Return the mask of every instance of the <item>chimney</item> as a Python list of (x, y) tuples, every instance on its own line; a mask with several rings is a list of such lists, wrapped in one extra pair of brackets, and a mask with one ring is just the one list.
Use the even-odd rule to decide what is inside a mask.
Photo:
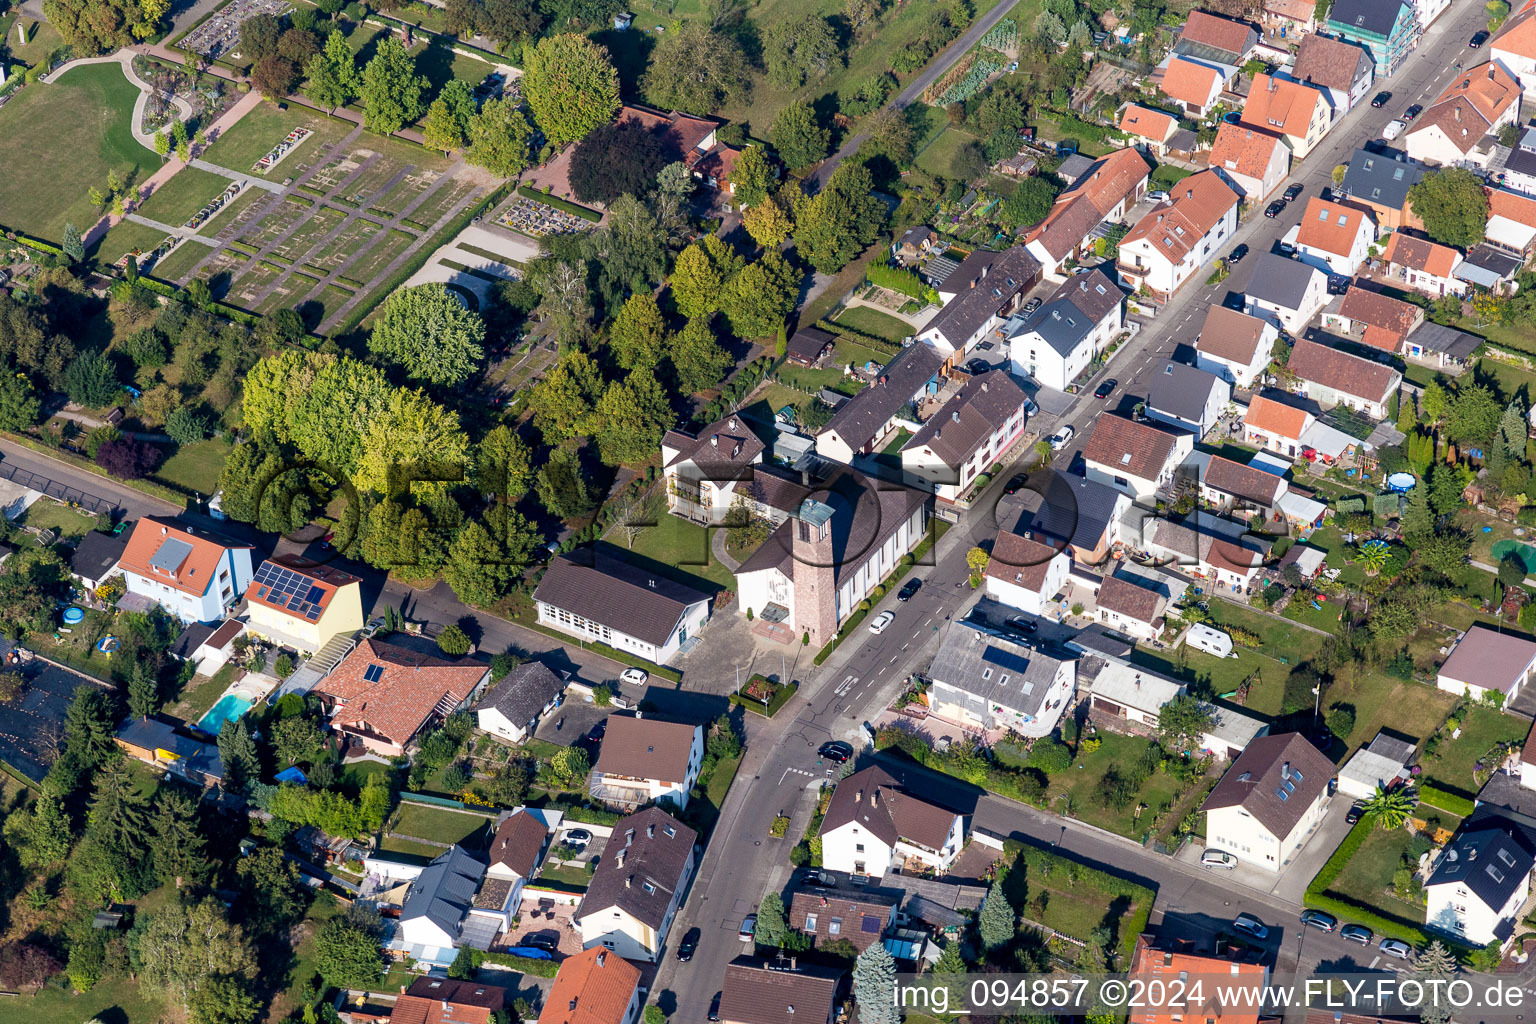
[(710, 442), (712, 447), (718, 448), (719, 444), (719, 436), (717, 432), (711, 436)]
[(729, 421), (729, 428), (733, 430), (738, 429), (737, 418), (733, 415)]
[(647, 838), (653, 838), (655, 833), (655, 828), (654, 824), (647, 825)]
[(862, 803), (863, 793), (862, 788), (856, 791), (855, 800), (856, 804)]
[(879, 790), (877, 789), (871, 793), (871, 804), (872, 808), (878, 808), (879, 804)]
[(1461, 108), (1458, 106), (1453, 108), (1454, 110), (1454, 119), (1459, 123), (1461, 119)]
[(632, 875), (633, 874), (626, 876), (624, 884), (625, 888), (628, 889), (632, 887), (632, 881), (634, 876)]
[(958, 410), (954, 410), (951, 415), (952, 417), (952, 421), (957, 423), (960, 422), (960, 418)]
[(604, 950), (599, 952), (595, 959), (597, 966), (602, 966), (605, 964), (606, 956), (606, 950)]
[(442, 1000), (442, 1008), (445, 1015), (450, 1012), (450, 1006), (448, 1001), (446, 998)]
[(793, 954), (790, 958), (790, 970), (792, 971), (796, 969), (797, 959)]

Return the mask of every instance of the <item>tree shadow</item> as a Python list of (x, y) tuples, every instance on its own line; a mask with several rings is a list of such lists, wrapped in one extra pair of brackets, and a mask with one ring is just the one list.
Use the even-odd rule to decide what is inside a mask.
[(294, 307), (295, 312), (299, 315), (307, 331), (315, 331), (325, 314), (325, 306), (317, 300), (308, 300)]
[(655, 45), (655, 38), (645, 31), (621, 31), (609, 28), (591, 36), (593, 40), (607, 49), (611, 60), (619, 76), (621, 95), (632, 97), (639, 95), (638, 81), (649, 64), (650, 54)]

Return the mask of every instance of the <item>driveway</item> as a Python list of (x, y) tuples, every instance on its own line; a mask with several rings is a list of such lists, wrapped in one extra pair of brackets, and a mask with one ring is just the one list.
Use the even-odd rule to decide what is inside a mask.
[(1181, 862), (1203, 870), (1210, 874), (1213, 884), (1223, 886), (1234, 883), (1259, 892), (1275, 896), (1289, 903), (1301, 905), (1307, 886), (1338, 846), (1351, 827), (1344, 821), (1351, 801), (1348, 797), (1332, 797), (1322, 820), (1307, 840), (1298, 854), (1277, 873), (1242, 861), (1233, 869), (1201, 868), (1200, 857), (1205, 848), (1194, 843), (1186, 844), (1175, 857)]

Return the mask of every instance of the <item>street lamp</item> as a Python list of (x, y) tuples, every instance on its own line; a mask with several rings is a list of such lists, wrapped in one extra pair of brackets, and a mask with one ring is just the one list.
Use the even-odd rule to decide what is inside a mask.
[(1320, 696), (1321, 688), (1320, 683), (1311, 688), (1314, 695), (1314, 730), (1316, 729), (1320, 706)]

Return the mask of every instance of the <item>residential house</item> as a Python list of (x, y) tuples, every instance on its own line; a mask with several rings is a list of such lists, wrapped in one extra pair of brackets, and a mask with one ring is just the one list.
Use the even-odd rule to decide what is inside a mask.
[(939, 243), (939, 239), (932, 229), (924, 225), (916, 225), (906, 229), (892, 245), (892, 257), (909, 262), (916, 261), (929, 253)]
[(787, 922), (789, 929), (810, 937), (813, 947), (820, 947), (839, 940), (847, 940), (860, 952), (883, 939), (885, 932), (896, 924), (904, 892), (894, 889), (867, 887), (851, 882), (827, 888), (794, 890), (790, 898)]
[[(1109, 653), (1091, 652), (1082, 659), (1081, 671), (1086, 682), (1091, 719), (1101, 727), (1120, 732), (1146, 733), (1159, 727), (1162, 708), (1175, 698), (1188, 693), (1186, 684)], [(1234, 760), (1257, 738), (1268, 733), (1268, 724), (1255, 717), (1202, 701), (1202, 706), (1211, 719), (1191, 753), (1207, 752), (1219, 759)]]
[(506, 879), (486, 879), (487, 864), (456, 844), (432, 860), (410, 880), (399, 910), (397, 929), (387, 946), (393, 952), (409, 956), (422, 963), (445, 967), (453, 961), (461, 945), (487, 951), (501, 933), (511, 927), (519, 905), (511, 900), (513, 885)]
[(1339, 0), (1330, 9), (1321, 31), (1358, 43), (1371, 53), (1377, 78), (1384, 78), (1395, 74), (1412, 50), (1416, 47), (1421, 29), (1412, 3), (1401, 0)]
[(1191, 11), (1174, 46), (1174, 53), (1212, 63), (1218, 63), (1236, 68), (1245, 63), (1260, 40), (1258, 31), (1248, 23), (1214, 15), (1201, 9)]
[(797, 330), (786, 342), (786, 360), (795, 365), (808, 368), (820, 368), (830, 359), (835, 349), (836, 338), (828, 332), (813, 326), (805, 326)]
[[(1147, 1005), (1131, 1009), (1128, 1024), (1173, 1024), (1187, 1020), (1218, 1019), (1224, 1024), (1256, 1024), (1269, 1016), (1262, 1006), (1269, 980), (1269, 968), (1257, 962), (1231, 960), (1169, 948), (1153, 948), (1151, 935), (1142, 934), (1135, 942), (1127, 981), (1138, 989), (1169, 992), (1167, 999), (1149, 1000)], [(1185, 986), (1188, 979), (1222, 978), (1223, 991), (1221, 995), (1204, 985)]]
[(1288, 400), (1289, 397), (1278, 391), (1254, 396), (1250, 402), (1244, 418), (1244, 441), (1292, 459), (1300, 458), (1303, 438), (1316, 419), (1311, 412)]
[(1286, 39), (1299, 36), (1303, 37), (1316, 31), (1318, 26), (1316, 18), (1316, 4), (1311, 0), (1265, 0), (1262, 7), (1263, 16), (1271, 38), (1278, 31)]
[(364, 627), (360, 578), (329, 564), (315, 563), (299, 555), (275, 555), (261, 563), (246, 589), (247, 632), (279, 645), (292, 647), (306, 655), (321, 650), (335, 636), (349, 637)]
[(645, 1001), (640, 969), (605, 948), (594, 947), (562, 960), (538, 1018), (538, 1024), (637, 1024)]
[(1211, 456), (1199, 481), (1201, 499), (1223, 512), (1255, 513), (1267, 519), (1274, 515), (1282, 496), (1286, 494), (1288, 485), (1284, 477), (1219, 456)]
[(965, 815), (928, 801), (907, 790), (881, 766), (871, 766), (838, 781), (820, 828), (824, 869), (881, 879), (890, 871), (910, 863), (940, 873), (946, 871), (965, 845)]
[(1408, 337), (1404, 350), (1404, 358), (1446, 371), (1451, 374), (1458, 374), (1471, 364), (1484, 339), (1455, 329), (1431, 322), (1425, 322)]
[(1098, 418), (1083, 449), (1087, 479), (1118, 488), (1136, 499), (1150, 499), (1160, 490), (1172, 482), (1175, 471), (1193, 449), (1193, 439), (1190, 435), (1167, 432), (1153, 425), (1108, 413)]
[(1178, 119), (1174, 115), (1137, 104), (1128, 104), (1122, 116), (1119, 128), (1136, 140), (1136, 145), (1160, 157), (1166, 154), (1168, 143), (1179, 129)]
[(978, 627), (964, 620), (951, 623), (928, 672), (931, 683), (929, 695), (931, 714), (969, 730), (986, 731), (1004, 730), (1029, 739), (1051, 734), (1071, 702), (1076, 680), (1074, 659), (1054, 657), (1037, 646), (1028, 645)]
[(1494, 154), (1494, 145), (1484, 142), (1486, 137), (1496, 135), (1501, 126), (1518, 122), (1521, 93), (1519, 83), (1498, 63), (1486, 63), (1457, 73), (1451, 83), (1414, 123), (1405, 137), (1406, 149), (1410, 158), (1432, 165), (1487, 167)]
[(1023, 243), (1039, 264), (1045, 277), (1052, 279), (1064, 278), (1066, 265), (1084, 258), (1100, 225), (1124, 222), (1129, 211), (1146, 191), (1151, 169), (1144, 157), (1132, 147), (1118, 150), (1094, 162), (1057, 198), (1045, 220), (1024, 234)]
[(899, 455), (904, 476), (912, 485), (932, 490), (939, 500), (953, 502), (965, 495), (989, 466), (998, 461), (1024, 435), (1030, 399), (1005, 370), (993, 370), (970, 378), (903, 446)]
[(622, 818), (615, 824), (604, 853), (572, 918), (587, 950), (600, 946), (630, 960), (655, 961), (664, 944), (696, 864), (697, 833), (658, 807), (650, 807)]
[(1166, 598), (1139, 576), (1114, 574), (1105, 577), (1097, 595), (1095, 614), (1097, 621), (1114, 630), (1144, 642), (1151, 642), (1162, 633), (1167, 605)]
[(520, 744), (535, 731), (541, 718), (559, 705), (567, 683), (566, 678), (541, 662), (531, 661), (517, 666), (500, 681), (490, 688), (475, 706), (477, 725), (481, 730)]
[[(492, 1024), (498, 1013), (506, 1008), (508, 1001), (506, 988), (473, 981), (423, 976), (417, 978), (396, 999), (387, 1024)], [(353, 1024), (361, 1024), (354, 1016)]]
[(1370, 53), (1363, 46), (1348, 40), (1312, 34), (1302, 38), (1290, 75), (1296, 80), (1322, 90), (1335, 112), (1335, 118), (1352, 109), (1364, 99), (1374, 79), (1374, 63)]
[(736, 186), (728, 180), (741, 151), (718, 141), (717, 135), (718, 122), (674, 111), (666, 113), (646, 107), (628, 104), (621, 108), (618, 119), (636, 121), (667, 141), (694, 176), (712, 189), (734, 195)]
[(520, 906), (523, 887), (536, 876), (543, 858), (549, 837), (549, 830), (545, 823), (525, 809), (520, 809), (500, 822), (492, 836), (488, 851), (490, 862), (486, 870), (486, 878), (508, 882), (512, 885), (508, 903), (514, 907)]
[(1464, 298), (1469, 291), (1467, 284), (1453, 276), (1462, 261), (1462, 254), (1457, 250), (1399, 230), (1390, 236), (1383, 254), (1390, 275), (1403, 281), (1411, 289), (1435, 297), (1450, 294)]
[(691, 521), (711, 525), (718, 525), (738, 500), (738, 488), (753, 477), (753, 468), (762, 462), (765, 445), (735, 412), (693, 433), (679, 429), (667, 430), (662, 441), (662, 463), (666, 486), (668, 512)]
[(1213, 303), (1209, 308), (1195, 346), (1197, 367), (1220, 376), (1240, 389), (1252, 389), (1259, 376), (1270, 364), (1275, 343), (1279, 335), (1276, 325), (1269, 320)]
[(704, 751), (703, 729), (698, 726), (643, 717), (638, 713), (633, 717), (610, 714), (597, 759), (589, 778), (589, 794), (594, 801), (615, 810), (629, 811), (651, 803), (667, 803), (680, 814), (686, 807), (690, 791), (698, 779)]
[(1271, 253), (1264, 253), (1258, 257), (1245, 294), (1247, 313), (1269, 319), (1290, 334), (1297, 335), (1312, 317), (1324, 307), (1328, 301), (1327, 274), (1310, 264)]
[[(938, 313), (916, 336), (917, 341), (936, 350), (948, 366), (963, 360), (964, 355), (985, 338), (993, 334), (1022, 303), (1024, 295), (1041, 280), (1042, 266), (1025, 246), (1019, 244), (999, 253), (974, 252), (940, 287), (941, 298), (950, 289), (955, 288)], [(973, 271), (969, 268), (982, 255), (989, 257)]]
[(1231, 399), (1231, 383), (1207, 370), (1178, 363), (1166, 362), (1160, 372), (1155, 373), (1147, 389), (1146, 414), (1151, 418), (1175, 427), (1190, 430), (1199, 438), (1216, 425), (1219, 414)]
[(364, 638), (313, 689), (327, 707), (330, 727), (348, 740), (386, 757), (401, 756), (420, 733), (473, 702), (490, 678), (486, 665), (468, 660), (455, 663), (372, 638)]
[(1218, 129), (1209, 157), (1209, 167), (1222, 177), (1243, 199), (1250, 207), (1260, 203), (1282, 185), (1290, 168), (1291, 152), (1278, 135), (1250, 126), (1223, 121)]
[(1102, 270), (1097, 269), (1067, 278), (1033, 314), (1015, 316), (1006, 327), (1007, 342), (1014, 373), (1034, 377), (1041, 385), (1065, 391), (1125, 328), (1124, 293)]
[[(1484, 187), (1489, 203), (1489, 218), (1485, 230), (1486, 245), (1500, 251), (1517, 257), (1523, 262), (1536, 253), (1536, 196), (1529, 196), (1504, 189)], [(1467, 254), (1464, 262), (1475, 265), (1477, 249)], [(1468, 282), (1475, 285), (1481, 283), (1474, 278)]]
[[(1511, 151), (1505, 162), (1503, 179), (1500, 183), (1503, 188), (1519, 192), (1523, 194), (1536, 196), (1536, 128), (1525, 127), (1516, 145)], [(1536, 74), (1529, 72), (1519, 80), (1526, 85), (1529, 96), (1529, 82)]]
[(1426, 928), (1446, 935), (1459, 942), (1474, 946), (1509, 942), (1530, 892), (1530, 875), (1536, 860), (1518, 824), (1494, 815), (1463, 826), (1444, 851), (1424, 887)]
[(1437, 673), (1437, 688), (1473, 700), (1481, 700), (1495, 692), (1502, 694), (1504, 703), (1512, 702), (1536, 671), (1536, 643), (1522, 637), (1474, 624), (1457, 642)]
[(1536, 8), (1529, 3), (1511, 4), (1512, 12), (1487, 44), (1491, 60), (1500, 63), (1520, 82), (1525, 93), (1536, 98)]
[(1171, 197), (1148, 211), (1120, 242), (1117, 269), (1131, 288), (1165, 296), (1171, 295), (1217, 255), (1236, 230), (1239, 196), (1215, 171), (1207, 170), (1182, 179), (1171, 191)]
[(863, 389), (838, 409), (816, 437), (816, 450), (820, 456), (851, 465), (856, 456), (878, 453), (904, 423), (915, 423), (913, 404), (937, 390), (939, 374), (946, 360), (940, 352), (926, 344), (914, 344), (904, 348), (889, 361), (872, 384)]
[(1367, 214), (1358, 208), (1313, 197), (1308, 201), (1296, 231), (1294, 242), (1300, 260), (1331, 274), (1353, 276), (1366, 258), (1375, 239), (1375, 226)]
[(845, 969), (811, 964), (798, 965), (792, 956), (787, 963), (743, 955), (731, 961), (726, 967), (719, 1007), (719, 1020), (724, 1024), (835, 1024), (844, 992), (843, 980), (847, 973)]
[(1281, 135), (1292, 149), (1293, 159), (1300, 160), (1308, 156), (1331, 127), (1334, 113), (1323, 91), (1307, 85), (1263, 74), (1255, 74), (1248, 96), (1240, 115), (1240, 124)]
[(878, 482), (853, 470), (840, 470), (830, 477), (777, 487), (788, 515), (764, 544), (735, 570), (738, 600), (743, 615), (749, 608), (759, 620), (783, 625), (794, 636), (805, 638), (817, 649), (831, 641), (840, 626), (923, 539), (928, 531), (929, 497), (925, 492), (887, 482)]
[(1131, 498), (1121, 490), (1076, 474), (1051, 473), (1046, 482), (1038, 508), (1021, 519), (1018, 528), (1066, 546), (1075, 562), (1087, 565), (1095, 565), (1104, 561), (1121, 538), (1121, 522), (1131, 509)]
[(223, 768), (218, 746), (199, 735), (195, 735), (180, 722), (153, 715), (128, 719), (115, 734), (116, 744), (130, 756), (140, 761), (184, 779), (199, 787), (212, 787), (223, 781)]
[(1071, 560), (1063, 544), (1055, 544), (1003, 529), (998, 533), (988, 562), (984, 570), (987, 595), (1002, 603), (1035, 616), (1043, 615), (1047, 608), (1061, 592), (1071, 567)]
[(1475, 288), (1481, 288), (1497, 295), (1513, 295), (1516, 288), (1515, 277), (1524, 266), (1525, 258), (1511, 254), (1500, 246), (1490, 241), (1476, 246), (1469, 250), (1455, 273), (1456, 278)]
[(1352, 284), (1339, 301), (1337, 310), (1325, 310), (1322, 325), (1330, 330), (1342, 328), (1350, 339), (1368, 348), (1392, 355), (1400, 354), (1408, 335), (1424, 321), (1424, 312), (1422, 307)]
[(223, 538), (174, 520), (147, 516), (138, 521), (118, 562), (128, 593), (161, 605), (167, 612), (186, 622), (220, 623), (233, 610), (252, 577), (251, 546)]
[(1246, 863), (1277, 873), (1291, 862), (1322, 818), (1335, 765), (1301, 733), (1284, 733), (1258, 737), (1236, 758), (1201, 807), (1206, 815), (1207, 848), (1226, 851)]
[(119, 563), (127, 547), (128, 538), (122, 534), (116, 535), (93, 530), (86, 533), (77, 544), (70, 560), (71, 575), (78, 581), (83, 589), (92, 593), (110, 577), (120, 575)]
[(1301, 381), (1301, 393), (1326, 409), (1343, 405), (1378, 420), (1386, 417), (1391, 397), (1402, 383), (1402, 374), (1389, 366), (1359, 357), (1310, 341), (1297, 339), (1286, 367)]
[(553, 558), (533, 594), (539, 624), (583, 640), (600, 642), (659, 664), (666, 664), (677, 655), (682, 644), (709, 620), (710, 596), (613, 556), (607, 548), (593, 546)]
[(1422, 221), (1413, 212), (1408, 197), (1409, 191), (1424, 175), (1427, 169), (1393, 150), (1381, 155), (1366, 149), (1357, 149), (1351, 157), (1341, 188), (1353, 204), (1367, 206), (1381, 231), (1393, 231), (1403, 228), (1422, 229)]
[[(205, 636), (198, 637), (198, 633), (207, 626), (189, 626), (172, 647), (171, 653), (185, 661), (191, 661), (199, 675), (212, 676), (237, 655), (232, 642), (245, 631), (245, 623), (231, 617)], [(194, 645), (192, 639), (198, 640)]]
[(1243, 591), (1252, 586), (1272, 544), (1269, 539), (1250, 534), (1244, 525), (1209, 513), (1201, 512), (1177, 520), (1153, 516), (1142, 523), (1141, 544), (1158, 562), (1179, 568), (1187, 574), (1204, 579), (1236, 591)]
[(1197, 118), (1203, 116), (1207, 110), (1214, 106), (1221, 93), (1230, 72), (1226, 67), (1172, 56), (1165, 66), (1161, 87), (1163, 94), (1187, 116)]

